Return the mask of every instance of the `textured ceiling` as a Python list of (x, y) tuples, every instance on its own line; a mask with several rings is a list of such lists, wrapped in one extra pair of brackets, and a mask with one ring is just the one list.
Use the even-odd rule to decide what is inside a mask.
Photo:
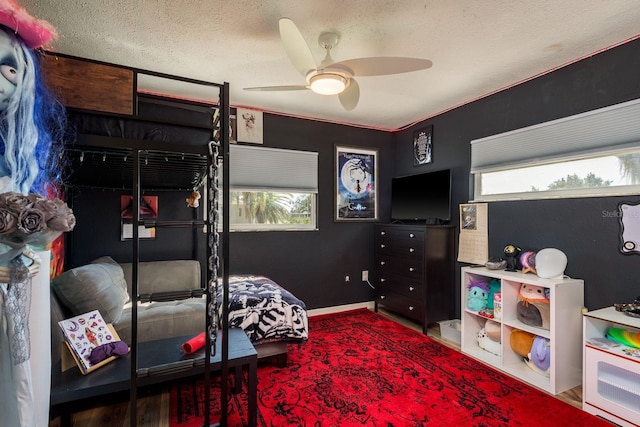
[[(231, 105), (361, 126), (395, 130), (636, 37), (639, 33), (640, 7), (637, 0), (438, 0), (426, 1), (404, 0), (285, 0), (281, 1), (249, 0), (220, 1), (192, 0), (19, 0), (33, 16), (49, 21), (58, 29), (59, 37), (48, 48), (56, 52), (202, 80), (229, 83)], [(342, 38), (332, 54), (335, 61), (368, 56), (404, 56), (431, 59), (434, 65), (431, 69), (396, 75), (358, 78), (361, 93), (359, 105), (352, 111), (344, 111), (336, 96), (322, 96), (309, 91), (271, 92), (245, 92), (242, 87), (300, 84), (305, 83), (288, 59), (279, 38), (278, 18), (286, 16), (296, 23), (318, 63), (322, 60), (323, 52), (317, 42), (318, 34), (334, 30)], [(166, 86), (147, 89), (171, 92)]]

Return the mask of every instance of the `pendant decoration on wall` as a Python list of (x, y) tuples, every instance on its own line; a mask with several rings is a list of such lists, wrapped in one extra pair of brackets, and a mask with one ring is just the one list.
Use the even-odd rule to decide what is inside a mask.
[(429, 126), (414, 132), (413, 139), (414, 166), (431, 163), (432, 161), (432, 144), (433, 126)]
[(629, 202), (621, 202), (618, 206), (617, 216), (620, 224), (620, 252), (625, 255), (640, 254), (640, 202), (633, 203)]

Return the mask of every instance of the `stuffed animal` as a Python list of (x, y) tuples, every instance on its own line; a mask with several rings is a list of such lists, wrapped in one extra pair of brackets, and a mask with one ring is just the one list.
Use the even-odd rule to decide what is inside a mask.
[(517, 265), (518, 256), (522, 250), (518, 247), (512, 244), (508, 244), (503, 250), (507, 263), (506, 271), (516, 271)]
[(549, 339), (539, 336), (535, 336), (532, 346), (531, 351), (528, 356), (529, 363), (527, 363), (528, 365), (533, 364), (538, 370), (538, 371), (544, 375), (549, 376), (550, 360), (551, 357), (550, 352), (550, 343)]
[(495, 342), (501, 343), (501, 327), (500, 323), (491, 320), (487, 320), (485, 324), (485, 328), (486, 332), (488, 338)]
[(549, 289), (538, 286), (529, 284), (522, 284), (519, 291), (516, 308), (518, 320), (530, 326), (533, 326), (548, 330), (550, 326), (550, 310)]
[(488, 336), (485, 328), (481, 328), (478, 333), (477, 338), (479, 347), (493, 354), (500, 356), (501, 354), (501, 346), (500, 342), (492, 341)]
[(197, 208), (199, 205), (199, 200), (201, 197), (200, 192), (194, 189), (190, 196), (191, 197), (186, 198), (186, 202), (188, 207)]
[(521, 254), (519, 259), (522, 269), (522, 273), (532, 272), (532, 273), (536, 274), (536, 253), (532, 251), (526, 251)]
[(524, 359), (524, 358), (528, 358), (532, 348), (535, 335), (518, 329), (513, 329), (510, 335), (510, 345), (513, 351)]
[(487, 306), (489, 291), (489, 286), (487, 282), (480, 280), (476, 280), (470, 282), (467, 286), (468, 291), (467, 296), (467, 307), (471, 310), (478, 312), (484, 310)]

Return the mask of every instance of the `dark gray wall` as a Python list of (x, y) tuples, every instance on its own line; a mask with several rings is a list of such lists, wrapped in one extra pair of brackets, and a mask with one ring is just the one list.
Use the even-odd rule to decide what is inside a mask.
[[(305, 301), (310, 309), (373, 300), (372, 288), (360, 281), (362, 270), (373, 271), (373, 222), (334, 222), (334, 181), (335, 145), (361, 147), (378, 149), (378, 198), (382, 221), (389, 221), (389, 198), (394, 154), (391, 134), (384, 132), (269, 114), (264, 115), (264, 145), (271, 147), (315, 151), (319, 153), (319, 188), (318, 231), (284, 232), (233, 232), (230, 241), (230, 273), (251, 273), (267, 275)], [(345, 274), (352, 278), (348, 284), (344, 282)]]
[[(453, 190), (455, 206), (468, 201), (472, 196), (469, 179), (471, 140), (611, 105), (640, 97), (640, 39), (593, 56), (553, 72), (440, 115), (394, 135), (396, 142), (396, 174), (400, 176), (430, 169), (453, 168)], [(501, 256), (505, 244), (513, 243), (527, 250), (538, 250), (548, 247), (556, 247), (565, 252), (568, 258), (567, 275), (585, 280), (585, 305), (590, 309), (608, 306), (616, 302), (630, 302), (640, 294), (640, 280), (637, 276), (639, 258), (618, 253), (618, 239), (619, 229), (617, 219), (603, 216), (603, 211), (615, 211), (620, 200), (639, 201), (640, 195), (621, 198), (612, 197), (553, 200), (499, 202), (489, 203), (489, 256)], [(414, 168), (411, 162), (411, 143), (413, 131), (426, 124), (433, 124), (434, 162), (430, 165)], [(459, 300), (460, 275), (458, 270), (456, 288)]]

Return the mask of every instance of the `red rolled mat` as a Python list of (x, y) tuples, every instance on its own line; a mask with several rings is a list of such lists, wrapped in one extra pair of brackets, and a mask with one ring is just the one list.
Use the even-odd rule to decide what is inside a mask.
[(185, 354), (190, 354), (196, 351), (201, 348), (205, 345), (206, 337), (204, 332), (187, 341), (182, 345), (182, 349)]

